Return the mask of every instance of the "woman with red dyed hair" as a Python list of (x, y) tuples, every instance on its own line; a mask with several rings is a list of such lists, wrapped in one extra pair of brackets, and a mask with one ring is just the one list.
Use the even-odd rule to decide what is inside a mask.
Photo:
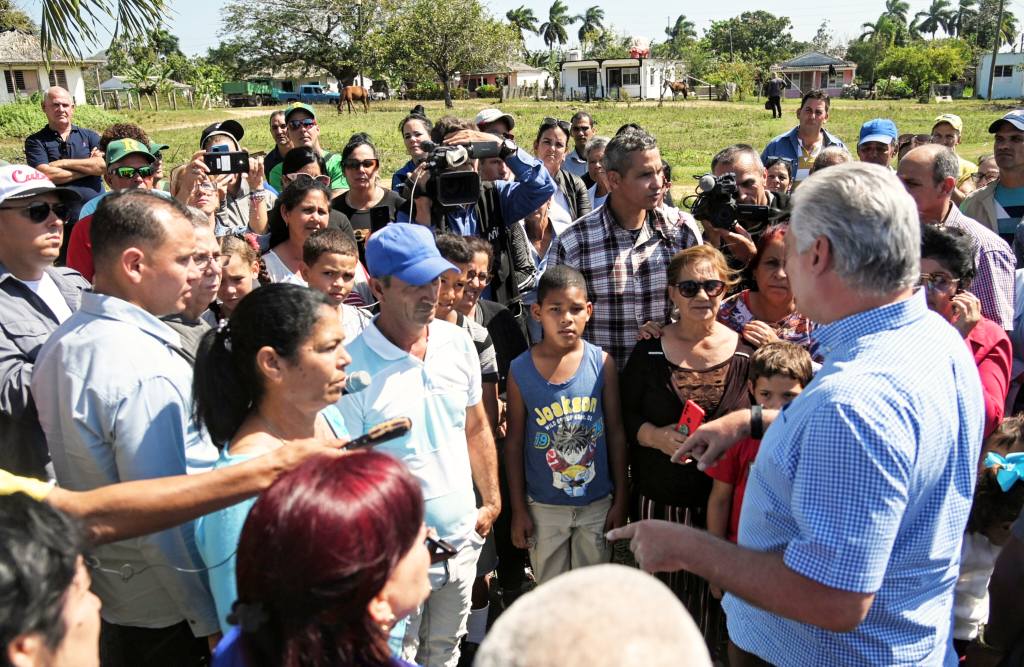
[(416, 610), (431, 592), (427, 572), (431, 562), (449, 555), (448, 546), (429, 537), (424, 523), (424, 504), (419, 485), (402, 463), (386, 455), (365, 450), (337, 459), (314, 459), (278, 479), (254, 504), (243, 527), (237, 555), (238, 598), (231, 618), (239, 627), (227, 636), (215, 654), (215, 666), (276, 667), (408, 667), (408, 663), (392, 657), (387, 635), (397, 621)]

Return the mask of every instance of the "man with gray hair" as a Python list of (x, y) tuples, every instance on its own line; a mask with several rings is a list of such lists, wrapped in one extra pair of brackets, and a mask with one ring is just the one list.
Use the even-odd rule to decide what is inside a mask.
[(814, 161), (809, 172), (814, 173), (823, 169), (841, 164), (852, 162), (853, 158), (849, 151), (843, 146), (828, 146), (821, 151)]
[(643, 326), (649, 322), (667, 323), (671, 305), (667, 298), (666, 270), (673, 254), (700, 242), (687, 221), (692, 219), (687, 213), (670, 220), (660, 209), (664, 179), (661, 155), (655, 138), (644, 130), (630, 129), (615, 136), (606, 147), (603, 162), (610, 192), (606, 204), (577, 220), (550, 244), (546, 261), (548, 266), (566, 264), (580, 271), (587, 281), (595, 310), (583, 336), (590, 342), (601, 347), (613, 357), (619, 371), (624, 368)]
[(982, 315), (998, 324), (1005, 330), (1013, 330), (1015, 285), (1015, 257), (1009, 245), (994, 232), (962, 213), (952, 201), (959, 173), (959, 159), (951, 150), (940, 144), (930, 144), (911, 149), (899, 163), (897, 174), (916, 203), (921, 223), (960, 229), (971, 239), (975, 248), (976, 275), (970, 285), (970, 290), (980, 301)]
[(855, 163), (837, 166), (811, 176), (796, 190), (786, 249), (786, 268), (798, 309), (820, 325), (814, 334), (825, 363), (814, 379), (781, 414), (754, 409), (734, 412), (697, 429), (672, 459), (697, 454), (702, 469), (742, 437), (761, 438), (763, 424), (775, 421), (763, 436), (756, 464), (749, 473), (737, 545), (684, 525), (645, 521), (609, 532), (608, 539), (628, 539), (640, 565), (650, 571), (689, 570), (728, 592), (722, 604), (728, 615), (729, 636), (747, 659), (739, 664), (812, 665), (956, 665), (957, 659), (950, 639), (953, 587), (957, 579), (961, 540), (970, 508), (982, 437), (984, 413), (981, 383), (973, 359), (957, 331), (927, 306), (924, 292), (915, 291), (920, 269), (920, 237), (917, 208), (893, 172), (875, 165)]
[(597, 136), (588, 141), (584, 150), (584, 154), (588, 168), (587, 174), (592, 183), (588, 190), (588, 194), (593, 210), (604, 204), (609, 193), (607, 179), (602, 162), (609, 139), (609, 137)]

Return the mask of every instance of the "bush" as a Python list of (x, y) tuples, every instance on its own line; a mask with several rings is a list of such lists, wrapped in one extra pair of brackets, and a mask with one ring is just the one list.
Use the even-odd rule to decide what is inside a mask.
[[(440, 84), (432, 82), (420, 83), (407, 91), (406, 98), (413, 100), (444, 100), (444, 90)], [(451, 96), (453, 100), (465, 100), (470, 98), (469, 91), (461, 87), (453, 87), (451, 90)]]
[[(9, 137), (24, 138), (37, 131), (48, 123), (40, 105), (41, 96), (35, 101), (31, 98), (23, 98), (11, 103), (0, 105), (0, 134)], [(76, 108), (74, 119), (76, 125), (92, 129), (100, 133), (112, 124), (126, 120), (122, 116), (108, 112), (102, 108), (89, 105), (83, 105)]]
[(496, 85), (484, 84), (477, 87), (475, 92), (478, 98), (489, 98), (498, 97), (500, 92), (500, 87)]
[(876, 83), (877, 97), (880, 99), (908, 99), (914, 96), (914, 92), (910, 86), (899, 77), (891, 77), (893, 78), (881, 79)]

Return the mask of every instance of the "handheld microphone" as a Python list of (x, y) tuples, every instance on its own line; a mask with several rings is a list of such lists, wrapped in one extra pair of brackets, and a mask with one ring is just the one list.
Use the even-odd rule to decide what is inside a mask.
[(367, 371), (361, 370), (349, 374), (346, 380), (346, 385), (343, 391), (343, 395), (358, 393), (366, 389), (372, 382), (372, 377)]
[(352, 450), (374, 446), (401, 436), (407, 433), (410, 429), (412, 424), (411, 419), (403, 416), (385, 421), (370, 428), (366, 434), (352, 440), (342, 447), (346, 450)]

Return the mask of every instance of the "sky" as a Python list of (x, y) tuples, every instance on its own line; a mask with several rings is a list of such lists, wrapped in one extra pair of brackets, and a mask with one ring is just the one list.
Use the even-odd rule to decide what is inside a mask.
[[(614, 27), (618, 32), (660, 41), (665, 38), (664, 28), (682, 12), (697, 26), (698, 34), (703, 34), (713, 20), (727, 19), (743, 12), (764, 8), (764, 3), (751, 0), (719, 0), (713, 3), (667, 3), (662, 0), (634, 0), (603, 3), (599, 0), (566, 0), (571, 14), (582, 14), (588, 6), (599, 4), (605, 11), (605, 24)], [(847, 42), (860, 34), (860, 24), (875, 20), (884, 8), (884, 0), (791, 0), (768, 9), (774, 14), (788, 16), (793, 24), (792, 34), (796, 40), (811, 41), (823, 19), (827, 19), (834, 36)], [(170, 12), (168, 29), (179, 37), (182, 50), (188, 55), (205, 54), (207, 48), (218, 45), (221, 26), (220, 9), (226, 0), (168, 0)], [(551, 2), (547, 0), (520, 0), (502, 2), (483, 0), (495, 16), (503, 17), (508, 10), (524, 5), (532, 9), (540, 22), (545, 21)], [(39, 0), (18, 0), (37, 22), (41, 13)], [(1024, 17), (1024, 0), (1009, 0), (1006, 6), (1020, 18)], [(930, 0), (910, 0), (911, 15), (926, 8)], [(528, 48), (535, 50), (546, 48), (539, 36), (528, 40)], [(575, 42), (577, 26), (568, 29), (571, 41)]]

